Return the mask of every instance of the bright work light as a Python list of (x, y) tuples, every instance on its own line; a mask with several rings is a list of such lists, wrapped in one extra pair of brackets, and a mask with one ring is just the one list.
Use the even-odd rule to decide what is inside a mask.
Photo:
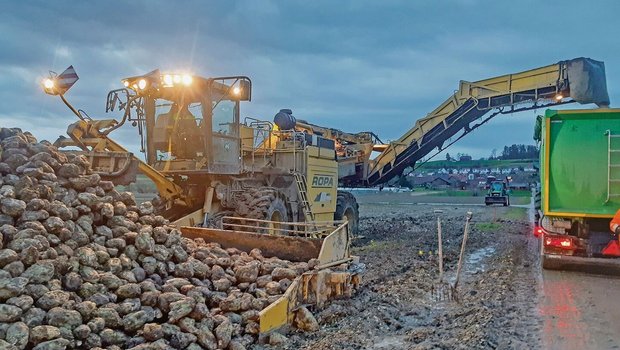
[(50, 90), (54, 88), (55, 84), (53, 80), (49, 78), (48, 78), (44, 80), (43, 84), (45, 89)]
[(163, 79), (164, 85), (168, 86), (172, 86), (173, 84), (173, 77), (169, 74), (167, 74), (163, 76)]

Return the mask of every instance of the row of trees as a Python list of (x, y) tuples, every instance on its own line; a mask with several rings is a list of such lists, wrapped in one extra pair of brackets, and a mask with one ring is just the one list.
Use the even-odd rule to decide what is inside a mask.
[[(505, 160), (522, 159), (539, 159), (539, 153), (538, 148), (534, 145), (514, 144), (510, 146), (504, 146), (502, 153), (498, 155), (498, 149), (493, 149), (488, 159), (490, 160), (501, 159)], [(457, 153), (456, 157), (452, 157), (449, 153), (446, 153), (446, 161), (456, 161), (471, 160), (470, 156), (464, 153)]]
[(509, 146), (504, 146), (504, 148), (501, 155), (501, 159), (535, 159), (539, 158), (539, 152), (537, 147), (533, 145), (515, 144)]
[(465, 153), (457, 153), (456, 158), (454, 158), (448, 153), (446, 153), (446, 160), (449, 161), (467, 161), (472, 160), (472, 157), (469, 155)]

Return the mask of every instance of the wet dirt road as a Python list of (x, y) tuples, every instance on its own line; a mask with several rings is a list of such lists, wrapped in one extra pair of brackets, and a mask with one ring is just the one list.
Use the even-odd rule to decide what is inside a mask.
[(569, 350), (592, 349), (620, 349), (620, 306), (617, 301), (620, 288), (620, 277), (593, 275), (579, 272), (543, 271), (540, 276), (541, 290), (541, 296), (539, 308), (543, 321), (543, 344), (546, 349), (565, 349)]
[[(456, 206), (438, 202), (434, 205), (407, 204), (411, 202), (424, 202), (424, 198), (405, 198), (386, 204), (383, 196), (359, 198), (360, 203), (362, 237), (354, 243), (354, 251), (367, 266), (362, 287), (354, 298), (335, 301), (327, 309), (314, 311), (322, 326), (316, 333), (288, 333), (289, 342), (278, 348), (293, 349), (609, 349), (620, 348), (620, 309), (615, 302), (616, 292), (620, 290), (620, 278), (571, 272), (541, 271), (539, 259), (540, 242), (532, 235), (526, 208), (480, 207), (470, 199), (454, 198)], [(434, 298), (433, 289), (438, 277), (435, 209), (440, 209), (443, 227), (446, 276), (450, 281), (454, 278), (466, 212), (474, 212), (466, 253), (466, 261), (459, 290), (459, 302), (438, 301)]]
[[(536, 267), (533, 260), (536, 254), (536, 245), (529, 241), (527, 219), (523, 208), (487, 208), (478, 206), (450, 205), (431, 206), (423, 205), (387, 205), (365, 200), (361, 205), (361, 219), (362, 237), (354, 243), (354, 253), (360, 256), (367, 267), (362, 288), (353, 299), (335, 301), (327, 309), (314, 311), (322, 325), (318, 332), (311, 334), (292, 333), (285, 348), (294, 349), (474, 349), (511, 348), (528, 349), (541, 347), (540, 331), (543, 323), (537, 313), (537, 290)], [(436, 222), (435, 209), (440, 209), (443, 230), (446, 276), (449, 281), (454, 279), (466, 213), (473, 212), (470, 235), (466, 249), (466, 260), (458, 293), (459, 301), (436, 301), (432, 289), (438, 280)]]

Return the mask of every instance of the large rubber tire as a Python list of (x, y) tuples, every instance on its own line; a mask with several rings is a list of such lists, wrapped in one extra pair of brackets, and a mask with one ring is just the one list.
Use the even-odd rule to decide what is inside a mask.
[(349, 192), (342, 191), (338, 191), (337, 195), (337, 199), (336, 210), (334, 213), (334, 220), (347, 220), (349, 224), (350, 233), (353, 235), (357, 235), (359, 232), (359, 206), (354, 196)]
[[(250, 190), (244, 194), (241, 200), (237, 203), (237, 207), (235, 211), (235, 216), (254, 219), (273, 221), (277, 222), (268, 226), (271, 228), (279, 229), (288, 228), (276, 223), (280, 222), (287, 222), (291, 221), (291, 213), (288, 207), (284, 196), (278, 191), (272, 188), (263, 187)], [(266, 227), (266, 225), (261, 225), (261, 227)]]
[(223, 227), (223, 223), (222, 221), (223, 217), (228, 216), (234, 216), (234, 212), (226, 210), (227, 211), (221, 211), (214, 214), (209, 215), (208, 219), (206, 223), (206, 227), (222, 229)]

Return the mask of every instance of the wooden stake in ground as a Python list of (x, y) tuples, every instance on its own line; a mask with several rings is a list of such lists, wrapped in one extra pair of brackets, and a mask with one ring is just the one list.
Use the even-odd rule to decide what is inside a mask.
[(453, 299), (452, 294), (452, 288), (450, 284), (444, 281), (443, 276), (443, 258), (442, 235), (442, 229), (440, 215), (443, 212), (440, 210), (435, 210), (434, 212), (437, 216), (437, 226), (438, 248), (438, 254), (439, 276), (438, 281), (433, 287), (433, 293), (436, 300), (440, 301)]
[(453, 288), (456, 292), (456, 289), (458, 285), (463, 262), (463, 258), (466, 244), (468, 236), (469, 226), (469, 224), (472, 218), (472, 212), (467, 212), (466, 221), (465, 225), (463, 238), (458, 263), (456, 277), (455, 282)]
[(443, 262), (442, 241), (442, 230), (440, 218), (439, 214), (443, 212), (440, 210), (434, 210), (435, 214), (437, 214), (437, 221), (438, 243), (438, 253), (439, 275), (439, 279), (440, 283), (443, 282)]

